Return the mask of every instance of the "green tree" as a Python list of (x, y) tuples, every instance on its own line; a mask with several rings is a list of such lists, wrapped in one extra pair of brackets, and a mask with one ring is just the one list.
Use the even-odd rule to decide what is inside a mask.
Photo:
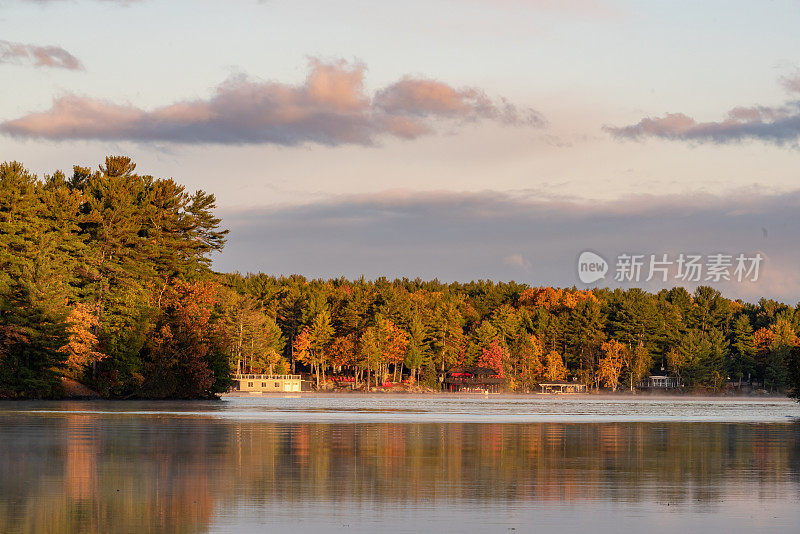
[(58, 350), (67, 342), (66, 327), (63, 319), (51, 316), (43, 309), (32, 302), (29, 290), (23, 284), (13, 283), (7, 294), (0, 297), (0, 396), (16, 398), (52, 398), (62, 395), (57, 370), (65, 364), (66, 354)]
[(756, 348), (753, 336), (753, 329), (747, 315), (742, 314), (737, 317), (734, 323), (731, 349), (731, 357), (729, 366), (730, 374), (738, 379), (740, 385), (745, 376), (749, 378), (756, 370)]
[(425, 342), (425, 329), (423, 323), (418, 315), (414, 315), (409, 328), (408, 337), (408, 347), (405, 359), (405, 366), (410, 370), (412, 381), (416, 381), (418, 374), (420, 368), (428, 363), (432, 357), (428, 346)]

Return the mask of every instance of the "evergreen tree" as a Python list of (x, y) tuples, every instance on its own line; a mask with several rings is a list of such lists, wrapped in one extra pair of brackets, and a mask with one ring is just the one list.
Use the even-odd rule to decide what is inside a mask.
[(67, 355), (59, 350), (67, 341), (65, 324), (62, 319), (50, 316), (46, 311), (32, 302), (30, 293), (26, 286), (19, 283), (13, 283), (6, 294), (0, 298), (0, 361), (0, 396), (16, 398), (51, 398), (61, 396), (61, 390), (57, 369), (63, 366)]
[(751, 323), (747, 315), (739, 315), (734, 323), (731, 348), (731, 357), (729, 365), (729, 371), (732, 376), (737, 378), (740, 384), (745, 377), (750, 378), (756, 369), (756, 359), (755, 361), (756, 350)]
[(411, 372), (411, 377), (414, 382), (417, 378), (418, 372), (420, 368), (430, 362), (431, 356), (430, 351), (425, 342), (425, 329), (419, 316), (414, 315), (409, 328), (408, 335), (408, 347), (405, 359), (405, 365)]

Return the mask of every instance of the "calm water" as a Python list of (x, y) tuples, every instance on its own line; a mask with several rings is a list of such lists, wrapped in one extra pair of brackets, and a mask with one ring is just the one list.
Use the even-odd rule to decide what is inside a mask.
[(220, 402), (96, 402), (86, 403), (0, 402), (0, 532), (247, 532), (251, 531), (438, 532), (795, 532), (800, 531), (800, 405), (784, 400), (686, 400), (523, 397), (304, 396), (300, 397), (228, 398)]

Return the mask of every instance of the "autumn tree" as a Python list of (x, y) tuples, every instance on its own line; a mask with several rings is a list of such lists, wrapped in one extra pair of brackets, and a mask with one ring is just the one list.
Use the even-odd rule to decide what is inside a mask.
[(146, 396), (160, 398), (207, 398), (218, 392), (226, 391), (229, 385), (229, 357), (219, 339), (224, 332), (224, 327), (217, 318), (215, 311), (218, 301), (216, 284), (209, 282), (189, 282), (177, 281), (169, 286), (159, 295), (154, 297), (160, 304), (160, 310), (145, 347), (143, 360), (144, 364), (141, 390)]
[(798, 346), (798, 337), (791, 324), (791, 318), (784, 312), (777, 316), (775, 322), (770, 328), (768, 337), (770, 341), (766, 354), (765, 363), (765, 384), (772, 390), (777, 390), (785, 388), (788, 382), (788, 370), (789, 354), (793, 347)]
[(432, 388), (447, 369), (463, 364), (486, 363), (504, 375), (508, 387), (525, 389), (548, 376), (573, 376), (584, 382), (617, 387), (622, 379), (633, 388), (655, 361), (690, 388), (720, 389), (729, 375), (741, 382), (747, 377), (777, 392), (789, 385), (792, 356), (800, 326), (800, 309), (768, 298), (752, 303), (731, 300), (712, 287), (698, 287), (692, 294), (680, 286), (653, 294), (637, 288), (580, 290), (484, 280), (461, 283), (403, 279), (308, 279), (300, 275), (220, 274), (211, 271), (211, 256), (223, 248), (226, 236), (211, 193), (188, 191), (176, 181), (142, 174), (128, 156), (110, 156), (99, 167), (74, 166), (69, 173), (58, 171), (38, 177), (16, 161), (0, 164), (0, 349), (0, 395), (16, 397), (57, 396), (59, 373), (93, 368), (80, 378), (107, 397), (208, 395), (226, 388), (232, 370), (280, 371), (288, 366), (316, 374), (320, 388), (330, 367), (380, 379), (404, 377), (404, 368)]
[(600, 345), (604, 355), (598, 363), (597, 378), (605, 387), (610, 387), (612, 391), (616, 391), (619, 384), (619, 378), (622, 371), (628, 358), (628, 351), (627, 346), (613, 339)]
[(466, 365), (475, 365), (482, 356), (484, 352), (493, 344), (499, 341), (499, 337), (500, 333), (496, 327), (488, 321), (484, 321), (475, 329), (467, 346), (466, 357)]
[(96, 364), (107, 356), (99, 351), (99, 342), (95, 334), (98, 324), (98, 319), (91, 306), (77, 302), (66, 319), (68, 340), (60, 350), (67, 355), (66, 365), (77, 376), (88, 367), (92, 369), (92, 376), (96, 376)]
[(523, 386), (527, 388), (533, 388), (545, 374), (545, 366), (542, 361), (543, 353), (542, 345), (539, 339), (533, 334), (521, 336), (519, 340), (515, 345), (516, 360), (518, 365), (518, 370), (517, 374)]
[(357, 339), (355, 334), (351, 333), (346, 335), (335, 336), (330, 347), (330, 363), (336, 372), (340, 371), (343, 367), (348, 367), (356, 370), (358, 363), (358, 356)]
[(632, 351), (628, 350), (627, 353), (628, 360), (626, 363), (627, 371), (627, 375), (630, 391), (633, 392), (637, 383), (648, 374), (652, 367), (653, 361), (652, 356), (642, 342), (634, 347)]
[(545, 358), (545, 367), (543, 379), (550, 382), (560, 380), (565, 380), (567, 377), (568, 371), (560, 354), (555, 351), (550, 351)]
[(283, 367), (282, 362), (283, 358), (282, 354), (285, 343), (281, 330), (273, 318), (267, 315), (250, 295), (238, 293), (226, 288), (219, 288), (218, 293), (226, 331), (226, 337), (233, 366), (238, 373), (247, 372), (267, 372), (271, 375), (277, 366)]
[(504, 371), (504, 364), (507, 357), (506, 351), (497, 338), (490, 343), (488, 347), (482, 349), (482, 352), (476, 365), (494, 370), (498, 376), (502, 378), (505, 376)]
[(462, 299), (442, 296), (434, 306), (434, 311), (430, 326), (429, 333), (433, 355), (442, 374), (446, 369), (458, 364), (462, 357), (465, 346), (464, 332), (462, 325), (463, 315), (458, 307)]
[(604, 330), (604, 318), (600, 303), (592, 293), (588, 293), (588, 295), (578, 300), (569, 313), (566, 329), (567, 344), (569, 352), (573, 354), (577, 365), (576, 374), (587, 386), (594, 382), (595, 372), (601, 352), (601, 345), (606, 337)]
[(408, 338), (407, 351), (405, 359), (405, 366), (410, 370), (412, 382), (416, 382), (419, 370), (425, 363), (430, 361), (431, 353), (428, 345), (425, 340), (425, 328), (419, 316), (415, 315), (411, 322), (408, 333)]
[(399, 364), (403, 362), (407, 351), (408, 341), (407, 334), (389, 320), (378, 314), (375, 319), (375, 324), (366, 329), (361, 340), (361, 351), (364, 364), (367, 370), (373, 373), (376, 385), (385, 380), (388, 374), (389, 365), (394, 364), (396, 369)]
[(330, 347), (334, 331), (331, 325), (328, 309), (322, 309), (313, 320), (311, 325), (305, 327), (295, 341), (295, 358), (300, 361), (311, 366), (316, 378), (316, 388), (320, 388), (321, 381), (325, 379), (324, 373), (328, 362)]

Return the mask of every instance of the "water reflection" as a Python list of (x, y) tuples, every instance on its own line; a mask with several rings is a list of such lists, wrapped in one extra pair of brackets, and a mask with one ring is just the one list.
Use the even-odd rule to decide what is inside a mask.
[[(670, 508), (685, 513), (727, 516), (733, 510), (763, 511), (771, 505), (800, 508), (800, 426), (796, 423), (545, 423), (527, 424), (421, 423), (268, 423), (197, 417), (170, 417), (72, 413), (58, 414), (0, 412), (0, 532), (166, 532), (231, 531), (265, 522), (285, 527), (298, 517), (307, 517), (310, 531), (322, 525), (351, 530), (415, 530), (414, 522), (402, 523), (403, 519), (442, 521), (439, 529), (464, 531), (479, 525), (447, 523), (446, 516), (461, 522), (472, 514), (494, 526), (514, 518), (524, 524), (526, 509), (549, 512), (552, 527), (585, 511), (639, 511), (645, 515)], [(755, 524), (770, 524), (772, 517), (754, 518)], [(786, 525), (799, 519), (796, 510)]]

